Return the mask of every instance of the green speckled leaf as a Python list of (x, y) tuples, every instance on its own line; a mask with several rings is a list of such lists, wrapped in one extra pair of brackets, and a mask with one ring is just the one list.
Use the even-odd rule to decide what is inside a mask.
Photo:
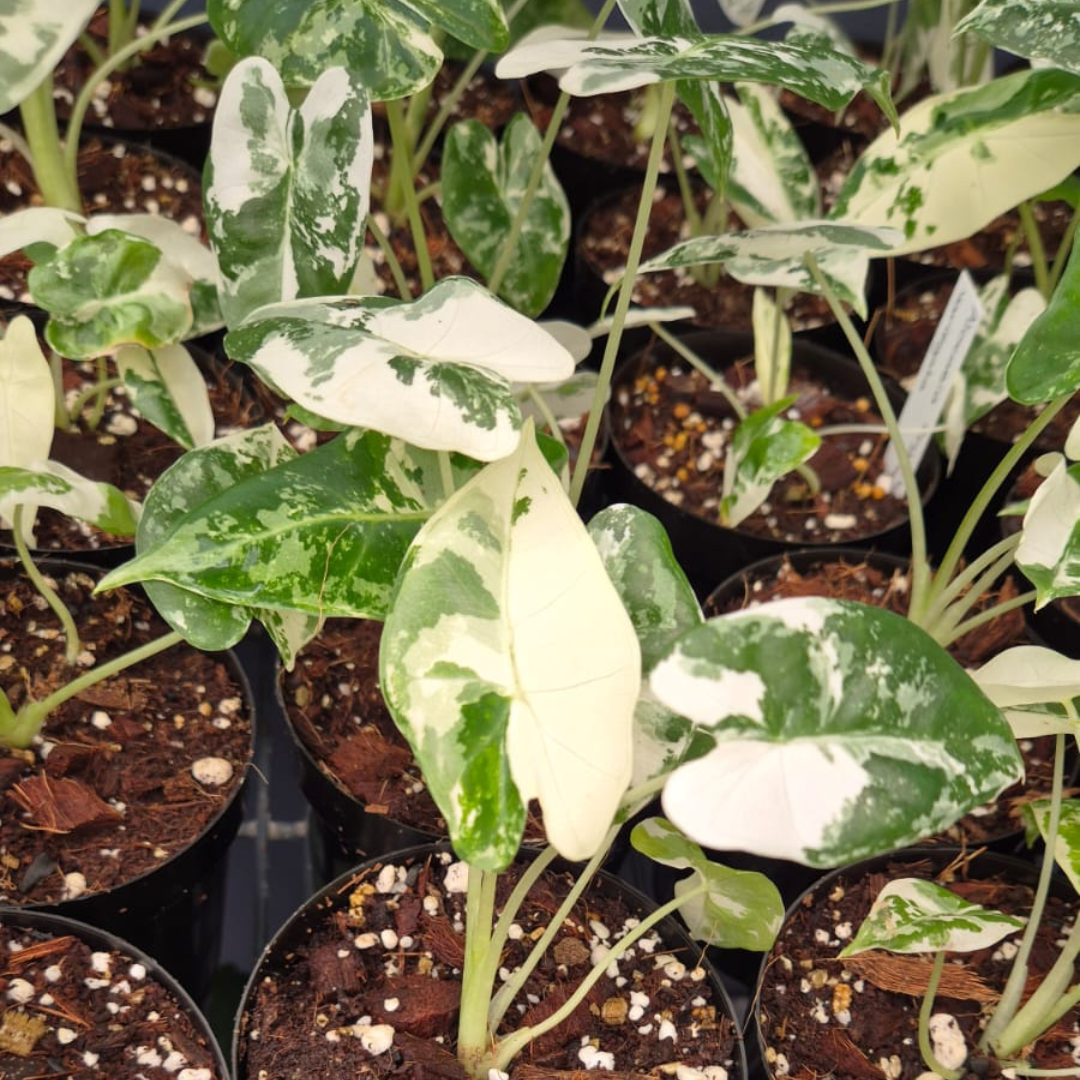
[(869, 914), (854, 938), (840, 953), (841, 958), (872, 949), (884, 949), (897, 953), (908, 954), (940, 951), (967, 952), (987, 948), (1024, 927), (1024, 920), (966, 901), (948, 889), (933, 882), (915, 878), (905, 878), (887, 882), (876, 898)]
[(674, 886), (675, 897), (682, 897), (704, 885), (706, 891), (700, 896), (685, 900), (679, 911), (693, 937), (719, 948), (740, 948), (760, 952), (766, 952), (773, 944), (784, 918), (784, 905), (777, 887), (761, 873), (735, 870), (709, 860), (699, 846), (688, 839), (663, 818), (650, 818), (635, 825), (631, 833), (631, 842), (636, 849), (654, 861), (678, 869), (691, 869), (692, 873), (679, 879)]
[(138, 346), (121, 346), (116, 353), (115, 360), (131, 401), (141, 416), (157, 427), (185, 449), (208, 443), (214, 437), (215, 423), (205, 377), (186, 348), (178, 344), (151, 350)]
[(825, 280), (838, 298), (866, 316), (865, 284), (870, 258), (887, 252), (900, 235), (892, 228), (867, 228), (843, 222), (819, 220), (768, 226), (749, 231), (691, 238), (642, 263), (640, 272), (645, 273), (680, 267), (716, 263), (723, 264), (728, 274), (747, 284), (788, 288), (800, 292), (822, 292), (805, 263), (806, 252), (813, 255)]
[(530, 424), (516, 452), (486, 468), (448, 499), (417, 536), (404, 565), (383, 631), (380, 663), (382, 688), (389, 708), (413, 748), (432, 795), (446, 819), (455, 850), (472, 864), (488, 869), (504, 868), (519, 850), (528, 800), (539, 799), (549, 842), (563, 855), (575, 861), (592, 855), (603, 840), (631, 776), (631, 720), (640, 685), (640, 656), (633, 628), (584, 526), (537, 447)]
[(138, 517), (138, 504), (128, 498), (112, 484), (92, 482), (57, 461), (42, 461), (31, 467), (0, 466), (0, 517), (10, 519), (15, 508), (20, 505), (46, 506), (121, 537), (133, 535)]
[(4, 0), (0, 5), (0, 115), (18, 106), (53, 70), (87, 24), (98, 5), (98, 0), (73, 0), (69, 2), (54, 0)]
[(1080, 21), (1075, 0), (983, 0), (978, 6), (957, 24), (956, 33), (972, 31), (984, 37), (1000, 49), (1039, 63), (1067, 69), (1080, 75)]
[[(477, 120), (455, 123), (447, 133), (441, 167), (443, 213), (452, 236), (484, 278), (491, 277), (511, 227), (518, 214), (532, 170), (541, 150), (541, 137), (526, 114), (516, 114), (498, 141), (487, 127)], [(555, 292), (568, 250), (571, 220), (569, 204), (550, 164), (546, 162), (541, 183), (531, 204), (509, 269), (498, 295), (517, 311), (536, 317), (546, 308)]]
[(454, 450), (480, 460), (496, 460), (511, 452), (518, 443), (521, 417), (511, 382), (552, 381), (569, 377), (575, 365), (567, 350), (535, 323), (512, 310), (468, 278), (446, 278), (411, 304), (383, 298), (350, 298), (304, 301), (261, 309), (254, 318), (226, 336), (228, 355), (251, 365), (270, 384), (311, 412), (336, 422), (372, 428), (431, 450)]
[[(1060, 805), (1058, 829), (1052, 852), (1055, 861), (1076, 891), (1080, 893), (1080, 799), (1063, 799)], [(1037, 800), (1023, 805), (1022, 811), (1028, 825), (1028, 830), (1032, 840), (1036, 834), (1049, 844), (1051, 804), (1049, 800)]]
[(967, 238), (1003, 213), (1057, 183), (1080, 166), (1080, 76), (1061, 71), (1046, 69), (1016, 72), (985, 85), (925, 99), (903, 114), (899, 139), (893, 131), (883, 132), (857, 160), (829, 215), (868, 226), (891, 226), (902, 231), (905, 238), (894, 246), (894, 254), (909, 253)]
[(1006, 374), (1006, 382), (1011, 398), (1025, 404), (1037, 404), (1049, 401), (1061, 395), (1075, 392), (1080, 386), (1080, 338), (1076, 331), (1077, 313), (1080, 309), (1080, 246), (1074, 243), (1064, 272), (1051, 297), (1048, 307), (1031, 325), (1010, 359)]
[(784, 419), (780, 414), (795, 401), (795, 397), (788, 397), (753, 412), (736, 427), (725, 461), (720, 506), (720, 520), (724, 525), (734, 528), (760, 507), (767, 498), (777, 480), (810, 458), (821, 444), (821, 437), (801, 422)]
[(217, 106), (205, 190), (207, 228), (222, 271), (221, 304), (229, 326), (234, 326), (258, 306), (305, 297), (346, 293), (360, 257), (369, 203), (371, 170), (374, 154), (370, 105), (363, 85), (342, 68), (330, 68), (315, 82), (299, 109), (292, 110), (280, 78), (267, 61), (254, 58), (239, 62), (227, 79)]
[(63, 356), (76, 359), (99, 356), (126, 342), (153, 348), (183, 340), (192, 326), (192, 311), (189, 299), (190, 280), (180, 267), (165, 259), (155, 244), (119, 230), (109, 229), (96, 235), (76, 238), (49, 261), (34, 267), (27, 276), (33, 301), (51, 315), (45, 334), (49, 345)]
[(1051, 474), (1041, 483), (1032, 498), (1024, 518), (1022, 538), (1015, 554), (1016, 563), (1037, 589), (1036, 611), (1056, 598), (1074, 596), (1080, 593), (1080, 463), (1069, 465), (1063, 457)]
[[(269, 459), (258, 446), (224, 440), (188, 454), (155, 485), (148, 500), (137, 558), (110, 575), (110, 584), (163, 581), (214, 600), (250, 607), (298, 610), (316, 616), (383, 617), (399, 567), (410, 541), (444, 494), (437, 455), (419, 451), (374, 432), (350, 431), (303, 455), (281, 448)], [(458, 482), (477, 466), (459, 459), (454, 464)]]
[(443, 57), (431, 34), (427, 19), (399, 0), (313, 0), (285, 3), (280, 0), (208, 0), (207, 11), (213, 30), (231, 50), (241, 57), (260, 56), (272, 63), (289, 88), (309, 87), (330, 67), (344, 67), (359, 79), (373, 100), (389, 100), (408, 95), (430, 84), (438, 70)]
[(942, 829), (1022, 776), (1022, 764), (1008, 724), (962, 668), (924, 632), (905, 618), (877, 608), (841, 601), (806, 598), (780, 601), (717, 618), (683, 636), (671, 654), (653, 669), (650, 684), (659, 700), (715, 737), (715, 748), (673, 772), (662, 795), (666, 815), (693, 840), (718, 850), (743, 850), (818, 866), (836, 865), (912, 843)]

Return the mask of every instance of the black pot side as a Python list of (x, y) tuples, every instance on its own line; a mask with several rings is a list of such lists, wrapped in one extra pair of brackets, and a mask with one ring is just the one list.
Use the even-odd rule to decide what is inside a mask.
[[(781, 1080), (790, 1067), (791, 1075), (805, 1075), (807, 1063), (787, 1061), (779, 1070), (773, 1067), (777, 1055), (797, 1052), (797, 1038), (793, 1033), (784, 1037), (784, 1016), (769, 1016), (763, 1007), (762, 992), (772, 969), (798, 962), (786, 957), (790, 925), (796, 914), (822, 907), (822, 924), (832, 927), (836, 920), (827, 906), (843, 896), (846, 884), (869, 875), (880, 875), (883, 886), (888, 878), (911, 876), (940, 881), (965, 880), (976, 882), (998, 875), (1007, 876), (1010, 882), (1034, 890), (1039, 870), (1030, 863), (1000, 853), (944, 847), (932, 849), (910, 848), (868, 859), (827, 872), (789, 906), (774, 948), (763, 957), (755, 986), (753, 1005), (744, 1033), (751, 1074), (760, 1080)], [(847, 1029), (834, 1020), (830, 1000), (834, 986), (846, 982), (839, 977), (836, 955), (847, 941), (832, 937), (815, 943), (812, 970), (806, 970), (805, 990), (824, 1002), (821, 1022), (835, 1028), (837, 1045), (847, 1040)], [(1075, 895), (1060, 877), (1051, 882), (1051, 895), (1064, 900), (1075, 900)], [(836, 1074), (840, 1080), (852, 1080), (853, 1072), (844, 1069)], [(815, 981), (813, 969), (825, 973), (826, 980)], [(852, 1011), (857, 1008), (859, 991), (855, 988)], [(831, 1064), (840, 1069), (839, 1056)], [(853, 986), (854, 980), (848, 977), (847, 985)], [(966, 1004), (977, 1009), (975, 1001)]]
[[(92, 925), (86, 924), (63, 914), (3, 907), (0, 911), (0, 921), (10, 927), (33, 932), (45, 939), (72, 936), (96, 951), (122, 954), (126, 959), (144, 966), (147, 978), (159, 984), (171, 996), (192, 1025), (199, 1048), (211, 1061), (213, 1072), (222, 1080), (229, 1079), (228, 1064), (210, 1025), (189, 993), (168, 969), (162, 966), (157, 956), (142, 949), (124, 937)], [(17, 1064), (21, 1059), (4, 1054), (5, 1065)], [(160, 1029), (167, 1032), (169, 1017), (163, 1017)], [(103, 1022), (93, 1019), (88, 1026), (90, 1031)], [(2, 1075), (21, 1076), (30, 1075), (19, 1070)], [(103, 1034), (114, 1039), (115, 1025), (109, 1025), (113, 1030)], [(99, 1075), (93, 1068), (88, 1067), (85, 1075)], [(190, 1053), (193, 1048), (178, 1046), (183, 1052)], [(66, 1015), (62, 1013), (51, 1012), (52, 1017)]]
[[(665, 498), (637, 476), (620, 450), (618, 424), (612, 419), (612, 487), (617, 499), (636, 505), (658, 517), (668, 533), (675, 555), (699, 596), (704, 598), (717, 584), (749, 564), (766, 557), (799, 550), (815, 543), (809, 538), (802, 542), (761, 537), (724, 526), (691, 513)], [(869, 396), (869, 387), (857, 364), (843, 355), (805, 341), (794, 342), (792, 368), (800, 364), (821, 377), (830, 390), (854, 399)], [(704, 357), (714, 370), (722, 370), (728, 362), (752, 353), (752, 335), (721, 331), (696, 331), (682, 336), (684, 343)], [(910, 525), (906, 514), (902, 521), (883, 530), (844, 542), (845, 546), (907, 554), (910, 549)], [(616, 372), (612, 390), (613, 399), (641, 373), (675, 356), (663, 342), (659, 343), (622, 364)], [(917, 476), (924, 508), (932, 496), (940, 478), (941, 462), (939, 451), (932, 444), (918, 469)], [(885, 386), (894, 409), (899, 411), (905, 395), (890, 379)]]
[[(247, 769), (228, 800), (192, 843), (153, 868), (106, 891), (88, 893), (69, 900), (15, 905), (0, 902), (0, 912), (39, 912), (67, 917), (118, 935), (155, 957), (198, 1001), (207, 1000), (218, 963), (223, 938), (227, 854), (243, 819), (245, 792), (249, 777)], [(249, 714), (252, 746), (247, 759), (252, 761), (257, 721), (251, 684), (234, 651), (217, 654), (240, 689)], [(70, 560), (41, 560), (41, 569), (76, 568), (100, 576), (100, 568)], [(0, 562), (0, 578), (15, 572), (10, 559)]]
[[(348, 907), (349, 895), (362, 879), (369, 879), (385, 865), (406, 866), (410, 876), (415, 875), (430, 859), (433, 874), (440, 874), (457, 858), (448, 842), (415, 845), (360, 864), (326, 885), (297, 910), (268, 943), (257, 961), (245, 987), (236, 1017), (231, 1054), (233, 1080), (255, 1080), (246, 1062), (245, 1043), (249, 1039), (266, 1037), (266, 1033), (251, 1031), (250, 1004), (258, 987), (268, 980), (276, 980), (280, 985), (301, 983), (317, 973), (295, 963), (295, 950), (314, 935), (317, 927)], [(729, 1071), (730, 1080), (748, 1080), (746, 1057), (736, 1011), (718, 973), (677, 919), (669, 914), (654, 928), (662, 939), (665, 950), (685, 960), (687, 967), (700, 966), (710, 986), (716, 1011), (735, 1021), (735, 1058)], [(600, 870), (589, 888), (601, 888), (621, 894), (628, 906), (641, 914), (654, 910), (656, 905), (643, 893), (611, 873)], [(557, 859), (551, 869), (558, 871), (574, 868)], [(324, 996), (323, 1010), (334, 995)], [(349, 962), (338, 952), (338, 963)], [(520, 857), (530, 858), (526, 848)]]

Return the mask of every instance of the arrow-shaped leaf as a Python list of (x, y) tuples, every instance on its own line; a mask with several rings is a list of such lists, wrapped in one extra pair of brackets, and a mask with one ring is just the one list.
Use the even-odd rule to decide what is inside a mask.
[(1069, 465), (1063, 457), (1050, 475), (1043, 480), (1032, 497), (1025, 516), (1021, 541), (1015, 552), (1016, 563), (1037, 589), (1036, 611), (1058, 597), (1076, 596), (1080, 591), (1080, 462)]
[(561, 854), (576, 861), (595, 853), (610, 826), (630, 778), (631, 726), (640, 683), (640, 656), (635, 632), (582, 522), (537, 448), (530, 424), (517, 452), (488, 466), (447, 501), (418, 535), (404, 566), (382, 636), (381, 680), (387, 703), (413, 748), (433, 796), (446, 819), (456, 851), (473, 864), (494, 870), (506, 866), (519, 849), (528, 800), (539, 799), (548, 839)]
[(1006, 721), (961, 667), (924, 632), (905, 618), (875, 607), (818, 598), (784, 600), (717, 618), (686, 634), (652, 672), (650, 683), (659, 700), (716, 739), (715, 749), (675, 770), (662, 795), (666, 815), (692, 839), (716, 850), (743, 850), (818, 866), (838, 864), (904, 846), (942, 829), (1022, 776), (1022, 763)]
[(210, 442), (214, 436), (215, 423), (205, 378), (189, 351), (183, 345), (175, 344), (152, 350), (137, 346), (121, 346), (116, 353), (115, 360), (133, 405), (142, 416), (186, 449)]
[(372, 428), (432, 450), (454, 450), (480, 460), (495, 460), (509, 454), (518, 443), (521, 415), (510, 382), (551, 381), (567, 378), (574, 370), (573, 358), (549, 333), (496, 299), (470, 279), (445, 278), (416, 301), (405, 303), (383, 298), (349, 298), (309, 301), (266, 308), (225, 338), (229, 356), (250, 364), (281, 393), (318, 415), (337, 422)]
[(976, 32), (1001, 49), (1036, 62), (1067, 69), (1080, 76), (1080, 31), (1075, 0), (984, 0), (957, 24), (955, 33)]
[(10, 519), (15, 508), (20, 505), (46, 506), (95, 526), (116, 536), (130, 536), (134, 533), (138, 516), (138, 506), (113, 485), (90, 481), (57, 461), (43, 461), (31, 467), (0, 466), (0, 516)]
[(887, 883), (876, 898), (869, 914), (852, 941), (838, 954), (843, 957), (878, 948), (905, 954), (940, 951), (967, 952), (986, 948), (1024, 927), (1024, 921), (967, 901), (937, 883), (915, 878), (904, 878)]
[(370, 105), (363, 85), (343, 68), (330, 68), (317, 79), (299, 109), (292, 110), (281, 78), (267, 61), (255, 57), (238, 63), (226, 80), (216, 110), (205, 192), (207, 228), (224, 277), (221, 302), (228, 324), (233, 327), (258, 306), (307, 296), (324, 296), (345, 293), (360, 258), (369, 203), (371, 170), (374, 154)]

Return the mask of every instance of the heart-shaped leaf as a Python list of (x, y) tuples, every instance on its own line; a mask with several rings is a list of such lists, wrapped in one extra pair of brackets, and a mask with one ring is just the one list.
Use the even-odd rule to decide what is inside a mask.
[(89, 523), (116, 536), (130, 536), (134, 533), (138, 516), (138, 504), (129, 499), (113, 485), (88, 480), (61, 463), (54, 461), (42, 461), (30, 467), (0, 466), (0, 516), (9, 519), (18, 505), (47, 506), (69, 516)]
[[(442, 208), (450, 232), (467, 257), (486, 279), (492, 276), (511, 227), (517, 217), (532, 169), (541, 151), (541, 137), (528, 116), (517, 113), (498, 141), (488, 127), (476, 120), (455, 123), (447, 133), (441, 166)], [(537, 316), (548, 306), (558, 283), (568, 249), (571, 223), (569, 204), (550, 163), (545, 163), (542, 179), (530, 206), (508, 271), (498, 295), (522, 314)]]
[(984, 86), (926, 98), (903, 114), (899, 136), (887, 130), (860, 156), (836, 200), (829, 216), (868, 226), (892, 226), (904, 233), (892, 253), (909, 253), (967, 238), (1007, 211), (1063, 179), (1080, 165), (1080, 76), (1057, 70), (1036, 69), (1003, 76)]
[(350, 298), (304, 301), (261, 309), (256, 316), (226, 337), (228, 355), (249, 364), (283, 394), (316, 414), (337, 422), (372, 428), (431, 450), (454, 450), (479, 460), (494, 460), (510, 454), (518, 444), (521, 416), (510, 382), (552, 381), (569, 377), (574, 369), (573, 358), (549, 333), (496, 299), (470, 279), (455, 277), (442, 280), (419, 299), (408, 303), (382, 298)]
[(116, 353), (115, 360), (133, 405), (142, 416), (186, 449), (207, 444), (214, 438), (215, 423), (205, 378), (189, 351), (182, 345), (177, 344), (151, 350), (138, 346), (121, 346)]
[(98, 0), (76, 0), (59, 4), (54, 0), (5, 0), (2, 11), (3, 29), (0, 35), (0, 115), (16, 107), (49, 75), (86, 26), (98, 5)]
[(369, 203), (371, 171), (374, 154), (371, 114), (367, 94), (358, 77), (339, 67), (329, 69), (319, 77), (298, 109), (292, 109), (280, 77), (267, 61), (255, 57), (240, 62), (227, 78), (217, 105), (205, 187), (207, 227), (223, 278), (221, 304), (230, 328), (262, 305), (309, 296), (345, 294), (360, 258)]
[(1022, 763), (1007, 723), (966, 672), (928, 635), (905, 618), (875, 607), (816, 598), (782, 600), (714, 619), (686, 634), (652, 672), (650, 683), (659, 700), (716, 739), (715, 749), (675, 770), (662, 795), (666, 815), (693, 840), (718, 850), (744, 850), (821, 867), (843, 863), (909, 844), (942, 829), (1022, 776)]
[(951, 891), (933, 882), (915, 878), (905, 878), (887, 882), (876, 898), (869, 914), (854, 938), (840, 953), (841, 958), (872, 949), (886, 949), (892, 952), (906, 954), (940, 951), (968, 952), (990, 947), (1009, 935), (1023, 928), (1025, 921), (966, 901)]
[(675, 897), (683, 897), (704, 888), (703, 895), (687, 898), (678, 910), (693, 937), (719, 948), (739, 948), (763, 952), (772, 947), (784, 918), (784, 905), (777, 887), (762, 873), (735, 870), (709, 860), (700, 846), (689, 840), (663, 818), (650, 818), (635, 825), (631, 833), (631, 842), (636, 849), (654, 861), (678, 869), (690, 869), (692, 873), (675, 882)]
[(640, 656), (635, 631), (583, 524), (539, 450), (529, 424), (517, 451), (487, 467), (448, 499), (416, 537), (407, 557), (383, 631), (380, 663), (382, 688), (389, 708), (412, 746), (459, 856), (486, 869), (503, 869), (520, 846), (528, 800), (539, 800), (549, 841), (563, 855), (576, 861), (594, 854), (610, 826), (631, 776), (631, 726), (640, 684)]
[(955, 29), (957, 33), (974, 32), (984, 37), (999, 48), (1037, 63), (1063, 68), (1080, 75), (1080, 29), (1074, 0), (983, 0), (976, 8), (959, 21)]
[[(223, 440), (184, 455), (188, 472), (167, 471), (155, 484), (145, 517), (146, 542), (137, 545), (138, 555), (105, 579), (110, 586), (138, 581), (162, 581), (215, 600), (249, 607), (294, 609), (315, 616), (384, 617), (397, 570), (414, 535), (443, 497), (443, 479), (437, 455), (414, 449), (375, 432), (350, 431), (299, 457), (282, 449), (265, 461), (261, 455), (248, 467), (255, 450)], [(462, 480), (478, 466), (458, 458), (453, 462), (456, 479)]]
[(821, 437), (801, 422), (784, 419), (780, 414), (795, 401), (795, 397), (788, 397), (753, 412), (737, 426), (725, 459), (720, 511), (721, 523), (733, 529), (763, 504), (777, 480), (810, 458), (821, 444)]
[(1080, 462), (1069, 466), (1063, 457), (1051, 474), (1043, 480), (1032, 497), (1025, 516), (1021, 541), (1015, 552), (1016, 563), (1037, 589), (1036, 611), (1057, 598), (1077, 595), (1080, 591)]

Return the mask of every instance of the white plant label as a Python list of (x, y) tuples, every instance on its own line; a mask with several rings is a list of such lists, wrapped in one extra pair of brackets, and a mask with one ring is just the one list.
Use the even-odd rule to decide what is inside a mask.
[[(899, 417), (899, 424), (913, 468), (917, 469), (927, 449), (957, 374), (973, 342), (983, 317), (983, 310), (975, 284), (967, 270), (961, 272), (922, 362), (915, 385), (909, 393)], [(899, 494), (904, 490), (896, 450), (891, 445), (886, 449), (885, 470), (893, 482), (893, 491)]]

